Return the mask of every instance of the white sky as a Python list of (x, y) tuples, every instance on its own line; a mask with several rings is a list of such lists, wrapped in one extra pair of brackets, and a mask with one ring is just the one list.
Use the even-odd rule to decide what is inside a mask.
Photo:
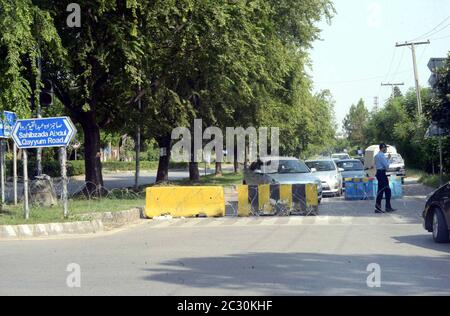
[[(356, 104), (359, 99), (363, 98), (370, 110), (374, 104), (374, 97), (379, 96), (380, 106), (388, 98), (392, 90), (388, 87), (381, 87), (381, 82), (404, 82), (405, 86), (399, 87), (404, 92), (414, 85), (414, 77), (411, 51), (409, 47), (395, 48), (396, 42), (403, 42), (415, 39), (420, 41), (430, 39), (432, 44), (417, 46), (416, 51), (420, 86), (428, 86), (428, 80), (431, 74), (427, 66), (429, 59), (433, 57), (446, 57), (450, 47), (450, 0), (334, 0), (337, 13), (331, 24), (320, 23), (322, 41), (315, 41), (311, 56), (313, 66), (312, 73), (315, 90), (327, 89), (331, 91), (336, 102), (335, 110), (336, 120), (341, 130), (342, 121), (352, 104)], [(432, 30), (428, 35), (421, 36)]]

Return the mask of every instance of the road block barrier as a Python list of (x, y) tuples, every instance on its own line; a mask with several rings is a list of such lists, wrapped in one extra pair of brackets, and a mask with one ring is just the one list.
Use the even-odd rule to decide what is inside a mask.
[(317, 184), (302, 184), (246, 185), (242, 185), (238, 186), (238, 216), (263, 215), (288, 215), (297, 213), (306, 215), (313, 214), (317, 214), (318, 210), (318, 193)]
[(197, 216), (220, 217), (225, 215), (225, 206), (224, 191), (223, 187), (203, 186), (177, 187), (151, 187), (146, 189), (146, 202), (145, 213), (146, 217), (151, 218), (169, 214), (173, 217), (193, 217)]
[[(378, 188), (378, 181), (374, 178), (344, 178), (345, 186), (345, 200), (372, 200), (376, 199)], [(403, 194), (402, 189), (401, 178), (391, 176), (389, 179), (389, 185), (391, 189), (391, 195), (392, 199), (397, 199), (401, 198)]]

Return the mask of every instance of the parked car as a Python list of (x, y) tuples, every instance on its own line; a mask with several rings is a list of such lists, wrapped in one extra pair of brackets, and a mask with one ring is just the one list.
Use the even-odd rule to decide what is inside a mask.
[(433, 238), (435, 242), (440, 243), (445, 243), (449, 242), (450, 238), (449, 234), (450, 220), (450, 182), (438, 189), (428, 196), (425, 207), (423, 213), (423, 223), (424, 227), (428, 232), (432, 232)]
[(336, 153), (331, 155), (331, 159), (336, 160), (334, 161), (339, 160), (351, 159), (352, 158), (348, 155), (350, 154), (344, 153)]
[(320, 204), (322, 197), (322, 187), (320, 179), (314, 174), (311, 171), (304, 163), (296, 158), (290, 157), (265, 157), (267, 158), (262, 158), (251, 164), (249, 169), (244, 170), (244, 179), (243, 183), (248, 185), (271, 184), (298, 184), (315, 183), (318, 188), (318, 199)]
[(339, 169), (334, 160), (330, 159), (323, 159), (319, 160), (310, 160), (305, 162), (306, 164), (315, 174), (321, 181), (324, 195), (328, 195), (339, 196), (342, 194), (342, 176), (340, 173), (344, 169)]
[[(336, 165), (343, 170), (341, 173), (343, 179), (348, 178), (362, 178), (367, 177), (367, 174), (361, 161), (357, 159), (349, 159), (347, 160), (341, 160), (336, 162)], [(343, 181), (343, 188), (345, 188), (345, 181)]]

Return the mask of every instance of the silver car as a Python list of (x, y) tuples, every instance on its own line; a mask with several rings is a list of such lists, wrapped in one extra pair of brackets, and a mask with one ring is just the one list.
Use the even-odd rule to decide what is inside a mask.
[(364, 166), (359, 159), (349, 159), (348, 160), (344, 160), (336, 161), (338, 168), (342, 168), (343, 170), (341, 174), (343, 181), (343, 188), (345, 188), (345, 179), (348, 178), (363, 178), (368, 177), (368, 175), (364, 169)]
[(332, 159), (322, 159), (320, 160), (310, 160), (305, 162), (306, 164), (321, 181), (322, 186), (324, 195), (329, 195), (338, 196), (342, 195), (342, 177), (340, 172), (345, 170), (338, 168), (334, 160)]
[(249, 169), (244, 170), (244, 179), (243, 183), (248, 185), (271, 184), (298, 184), (315, 183), (318, 188), (318, 199), (320, 204), (322, 197), (322, 187), (320, 179), (315, 175), (311, 171), (305, 164), (296, 158), (292, 157), (269, 157), (265, 158), (262, 158), (251, 164)]
[(387, 172), (387, 175), (394, 175), (402, 178), (402, 183), (406, 175), (405, 164), (403, 159), (401, 155), (399, 154), (391, 154), (391, 157), (392, 163), (390, 163), (389, 168)]

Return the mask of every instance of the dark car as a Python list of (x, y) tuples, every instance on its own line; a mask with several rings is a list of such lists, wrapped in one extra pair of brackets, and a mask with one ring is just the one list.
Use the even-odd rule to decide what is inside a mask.
[(445, 243), (449, 242), (450, 238), (449, 234), (450, 220), (450, 182), (435, 191), (428, 197), (423, 214), (424, 223), (424, 227), (427, 231), (432, 232), (434, 241), (440, 243)]

